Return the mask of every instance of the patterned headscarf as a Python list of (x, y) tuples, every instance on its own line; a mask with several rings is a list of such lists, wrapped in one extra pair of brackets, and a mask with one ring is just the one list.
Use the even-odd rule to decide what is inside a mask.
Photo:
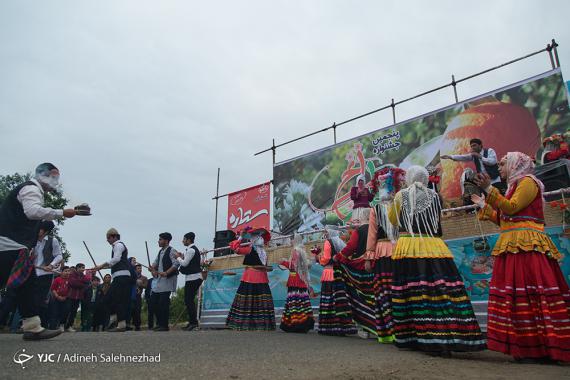
[(517, 184), (520, 180), (526, 176), (531, 177), (536, 182), (540, 189), (541, 195), (544, 191), (544, 184), (533, 174), (535, 166), (532, 158), (525, 154), (520, 152), (508, 152), (504, 157), (506, 160), (508, 186), (507, 193), (510, 191), (513, 186)]

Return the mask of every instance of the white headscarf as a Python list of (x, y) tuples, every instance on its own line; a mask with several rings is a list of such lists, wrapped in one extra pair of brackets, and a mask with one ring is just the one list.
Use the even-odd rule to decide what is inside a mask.
[(308, 285), (310, 280), (309, 269), (309, 265), (306, 251), (303, 243), (303, 239), (301, 235), (295, 234), (293, 240), (293, 248), (291, 252), (290, 258), (291, 270), (295, 271), (301, 280)]
[(357, 176), (356, 182), (356, 186), (358, 186), (359, 181), (362, 180), (364, 185), (366, 184), (366, 179), (364, 174), (361, 174)]
[(346, 246), (346, 244), (340, 237), (339, 231), (335, 229), (330, 226), (326, 226), (325, 229), (328, 235), (328, 237), (332, 244), (334, 249), (337, 253), (341, 252)]
[(251, 241), (253, 249), (254, 248), (258, 255), (263, 265), (267, 265), (267, 254), (264, 248), (265, 244), (265, 242), (262, 236), (260, 235), (254, 235), (256, 236), (252, 236)]
[(421, 225), (427, 229), (429, 235), (432, 236), (437, 232), (439, 224), (439, 213), (441, 209), (441, 205), (437, 193), (427, 187), (429, 179), (429, 174), (425, 168), (417, 165), (408, 168), (406, 172), (406, 183), (408, 187), (401, 191), (402, 199), (401, 211), (402, 217), (400, 224), (410, 233), (414, 236), (412, 227), (414, 223)]

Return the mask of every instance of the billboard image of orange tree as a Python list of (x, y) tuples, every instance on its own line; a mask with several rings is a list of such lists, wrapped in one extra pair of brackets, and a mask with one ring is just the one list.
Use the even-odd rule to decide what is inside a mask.
[(440, 192), (446, 207), (461, 206), (460, 177), (466, 167), (476, 168), (472, 162), (458, 162), (450, 160), (440, 160), (440, 155), (465, 154), (470, 151), (469, 141), (472, 137), (483, 140), (483, 146), (493, 148), (499, 159), (510, 151), (520, 151), (537, 158), (537, 165), (541, 163), (543, 138), (557, 133), (566, 134), (570, 123), (567, 91), (559, 68), (551, 71), (447, 107), (293, 159), (278, 163), (274, 167), (274, 197), (273, 230), (283, 233), (289, 233), (323, 227), (327, 224), (344, 224), (350, 220), (352, 209), (350, 190), (359, 174), (365, 174), (368, 182), (376, 171), (386, 165), (394, 165), (405, 169), (412, 165), (433, 166), (441, 170)]

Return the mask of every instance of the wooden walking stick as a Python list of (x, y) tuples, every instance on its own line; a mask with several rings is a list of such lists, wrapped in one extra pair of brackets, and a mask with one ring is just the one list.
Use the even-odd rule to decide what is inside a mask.
[(148, 245), (147, 241), (145, 241), (146, 253), (147, 254), (148, 266), (151, 267), (151, 263), (149, 253)]
[[(83, 243), (90, 257), (93, 262), (94, 266), (97, 267), (97, 265), (87, 245), (85, 241), (83, 241)], [(97, 271), (101, 277), (101, 279), (103, 279), (103, 275), (101, 274), (100, 270)]]

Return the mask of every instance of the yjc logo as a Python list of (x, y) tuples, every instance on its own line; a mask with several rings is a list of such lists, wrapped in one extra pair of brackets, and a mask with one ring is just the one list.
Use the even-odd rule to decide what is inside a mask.
[(14, 362), (21, 365), (23, 369), (27, 368), (23, 365), (34, 357), (34, 355), (30, 355), (25, 353), (25, 348), (21, 350), (16, 352), (13, 357)]

